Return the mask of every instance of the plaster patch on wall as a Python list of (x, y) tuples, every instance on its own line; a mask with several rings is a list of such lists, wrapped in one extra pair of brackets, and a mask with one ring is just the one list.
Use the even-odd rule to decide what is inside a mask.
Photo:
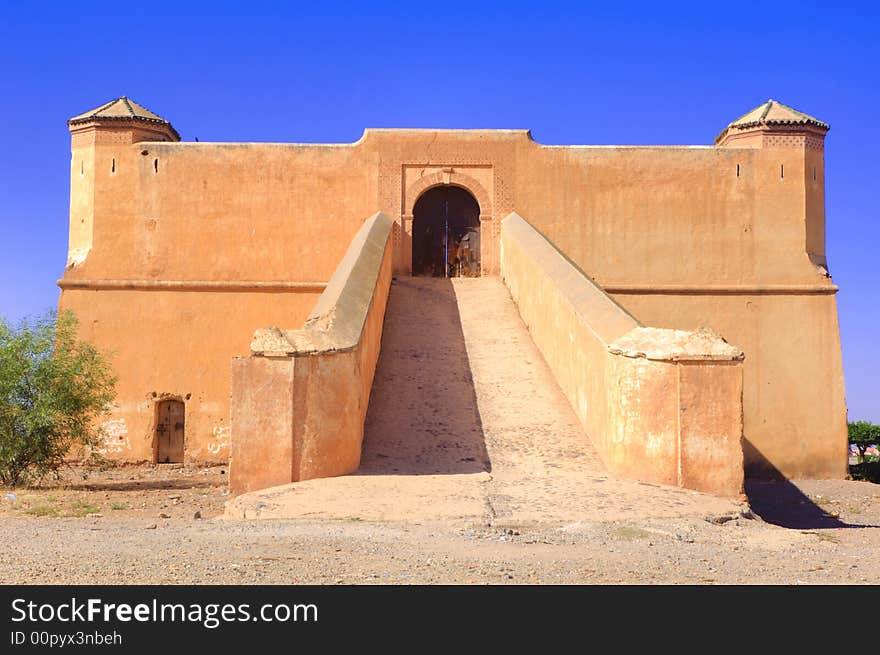
[(213, 455), (218, 455), (220, 452), (228, 449), (230, 440), (230, 427), (218, 425), (213, 427), (212, 431), (214, 440), (207, 445), (207, 450)]
[(67, 262), (67, 267), (74, 267), (82, 265), (86, 260), (91, 248), (92, 247), (87, 247), (83, 248), (73, 248), (69, 250)]
[(667, 435), (659, 434), (650, 431), (643, 435), (644, 443), (644, 447), (646, 455), (654, 457), (664, 457), (669, 455), (667, 451), (668, 441)]
[(102, 455), (107, 455), (118, 454), (131, 449), (127, 426), (124, 418), (115, 418), (104, 421), (101, 426), (104, 434), (104, 445), (98, 449), (98, 453)]

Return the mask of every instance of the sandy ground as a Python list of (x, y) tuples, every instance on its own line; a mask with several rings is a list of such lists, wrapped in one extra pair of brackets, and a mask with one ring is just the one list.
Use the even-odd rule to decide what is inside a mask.
[(244, 496), (226, 505), (226, 469), (140, 466), (98, 471), (72, 469), (61, 482), (34, 489), (14, 490), (15, 498), (0, 499), (0, 581), (10, 583), (634, 583), (880, 583), (880, 486), (843, 480), (749, 484), (748, 498), (722, 499), (685, 490), (613, 479), (606, 473), (531, 340), (501, 282), (494, 278), (447, 280), (400, 278), (395, 281), (387, 314), (382, 353), (368, 413), (362, 467), (356, 475), (299, 483)]

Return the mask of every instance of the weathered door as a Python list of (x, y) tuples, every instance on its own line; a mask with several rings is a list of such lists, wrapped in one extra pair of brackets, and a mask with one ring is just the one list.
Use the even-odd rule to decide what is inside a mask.
[(157, 444), (157, 463), (183, 462), (184, 454), (185, 413), (183, 402), (178, 400), (167, 400), (159, 402), (158, 411), (156, 434)]

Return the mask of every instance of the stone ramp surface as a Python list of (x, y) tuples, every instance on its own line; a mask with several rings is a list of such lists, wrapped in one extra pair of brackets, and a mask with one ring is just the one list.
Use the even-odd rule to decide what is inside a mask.
[(399, 277), (393, 281), (386, 315), (381, 352), (367, 415), (361, 467), (355, 475), (295, 483), (248, 494), (231, 501), (226, 511), (229, 518), (315, 518), (396, 521), (447, 520), (509, 526), (548, 522), (561, 524), (581, 520), (630, 520), (634, 518), (715, 514), (736, 511), (740, 506), (733, 501), (679, 489), (610, 478), (528, 333), (503, 282), (496, 277), (447, 279)]

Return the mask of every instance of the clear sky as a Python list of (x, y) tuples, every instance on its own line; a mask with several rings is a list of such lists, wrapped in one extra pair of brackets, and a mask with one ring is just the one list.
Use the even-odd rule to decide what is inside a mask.
[[(22, 2), (0, 2), (0, 114), (3, 132), (0, 160), (0, 314), (13, 321), (55, 306), (67, 248), (69, 140), (65, 119), (124, 94), (173, 122), (184, 140), (225, 141), (352, 142), (370, 127), (530, 128), (536, 141), (547, 144), (708, 144), (727, 123), (771, 97), (832, 124), (826, 143), (827, 254), (833, 279), (841, 288), (838, 301), (850, 419), (880, 420), (880, 310), (878, 306), (880, 227), (877, 208), (880, 99), (880, 9), (870, 2), (727, 3), (623, 2), (371, 2), (338, 4), (333, 2)], [(805, 317), (791, 316), (793, 332)]]

